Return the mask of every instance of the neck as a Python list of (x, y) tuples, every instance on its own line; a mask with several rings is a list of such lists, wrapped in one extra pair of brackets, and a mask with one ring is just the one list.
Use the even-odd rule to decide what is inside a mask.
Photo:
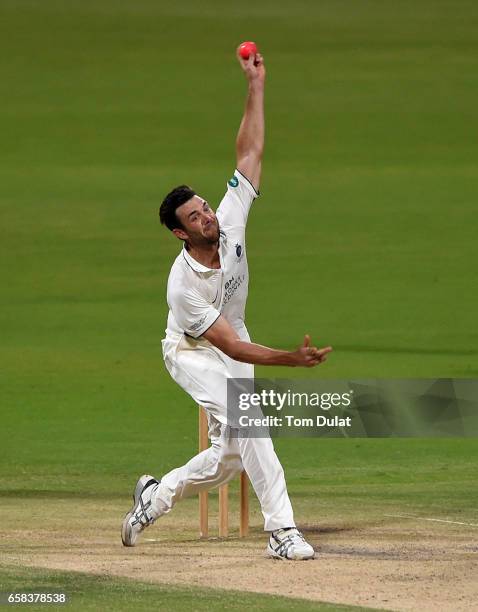
[(191, 257), (206, 267), (213, 269), (220, 269), (219, 246), (219, 242), (216, 243), (198, 246), (187, 245), (188, 252)]

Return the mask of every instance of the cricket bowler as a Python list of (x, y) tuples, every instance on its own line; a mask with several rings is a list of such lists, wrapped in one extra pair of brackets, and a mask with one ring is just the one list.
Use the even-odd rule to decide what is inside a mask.
[(211, 446), (191, 459), (188, 463), (171, 471), (160, 480), (144, 474), (135, 486), (133, 507), (125, 516), (122, 527), (122, 541), (125, 546), (135, 546), (140, 533), (184, 498), (226, 483), (245, 469), (259, 501), (264, 519), (264, 530), (270, 533), (267, 554), (276, 559), (303, 560), (314, 558), (314, 550), (296, 527), (283, 471), (270, 438), (256, 438), (237, 435), (227, 421), (227, 378), (254, 378), (254, 364), (312, 367), (325, 361), (332, 347), (319, 349), (310, 345), (308, 335), (296, 351), (279, 350), (252, 343), (244, 322), (248, 285), (248, 269), (245, 242), (245, 229), (250, 207), (258, 196), (264, 143), (264, 103), (265, 68), (262, 54), (256, 53), (243, 60), (238, 51), (237, 57), (249, 84), (245, 109), (236, 140), (236, 170), (227, 184), (227, 191), (215, 213), (207, 201), (186, 185), (178, 186), (166, 196), (160, 207), (160, 221), (184, 244), (171, 269), (167, 290), (169, 310), (166, 337), (162, 342), (165, 365), (173, 379), (207, 412)]

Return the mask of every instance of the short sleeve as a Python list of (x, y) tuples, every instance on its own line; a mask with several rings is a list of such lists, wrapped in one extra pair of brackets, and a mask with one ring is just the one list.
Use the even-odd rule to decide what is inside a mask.
[(197, 338), (207, 331), (220, 315), (220, 312), (211, 305), (205, 298), (201, 296), (197, 290), (192, 288), (182, 292), (172, 292), (168, 297), (169, 305), (172, 313), (178, 325), (188, 335), (194, 338)]
[(250, 208), (254, 200), (260, 195), (249, 180), (240, 171), (236, 169), (232, 177), (227, 183), (227, 190), (216, 212), (221, 227), (245, 226)]

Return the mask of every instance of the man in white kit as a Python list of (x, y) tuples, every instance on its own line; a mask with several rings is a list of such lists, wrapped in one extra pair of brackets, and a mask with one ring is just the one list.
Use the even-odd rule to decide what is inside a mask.
[(124, 546), (134, 546), (141, 531), (171, 509), (181, 499), (225, 483), (245, 469), (259, 501), (264, 518), (264, 529), (270, 533), (267, 551), (271, 557), (293, 560), (313, 558), (315, 552), (296, 528), (283, 470), (269, 438), (256, 438), (238, 435), (227, 422), (227, 378), (254, 378), (254, 364), (312, 367), (324, 361), (332, 347), (320, 349), (309, 346), (309, 336), (296, 351), (282, 351), (252, 343), (243, 320), (248, 289), (248, 272), (245, 244), (245, 228), (250, 207), (258, 196), (264, 140), (264, 110), (263, 103), (265, 71), (262, 55), (256, 54), (245, 60), (237, 56), (248, 81), (248, 92), (245, 110), (236, 140), (237, 168), (228, 183), (226, 193), (215, 214), (206, 201), (185, 185), (176, 188), (167, 195), (160, 208), (160, 219), (183, 243), (183, 248), (173, 264), (168, 282), (167, 298), (170, 309), (163, 349), (165, 364), (173, 379), (207, 411), (211, 446), (191, 459), (187, 464), (168, 473), (160, 481), (149, 475), (142, 476), (136, 485), (133, 506), (123, 520), (122, 539)]

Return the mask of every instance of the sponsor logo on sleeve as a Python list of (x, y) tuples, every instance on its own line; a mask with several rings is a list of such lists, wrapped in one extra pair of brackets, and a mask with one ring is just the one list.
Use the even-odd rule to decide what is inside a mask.
[(236, 176), (232, 176), (230, 180), (228, 181), (228, 185), (235, 188), (236, 187), (238, 186), (239, 182), (238, 178)]
[(204, 323), (207, 317), (207, 315), (204, 315), (201, 319), (190, 326), (191, 331), (196, 331), (201, 328), (201, 327)]

